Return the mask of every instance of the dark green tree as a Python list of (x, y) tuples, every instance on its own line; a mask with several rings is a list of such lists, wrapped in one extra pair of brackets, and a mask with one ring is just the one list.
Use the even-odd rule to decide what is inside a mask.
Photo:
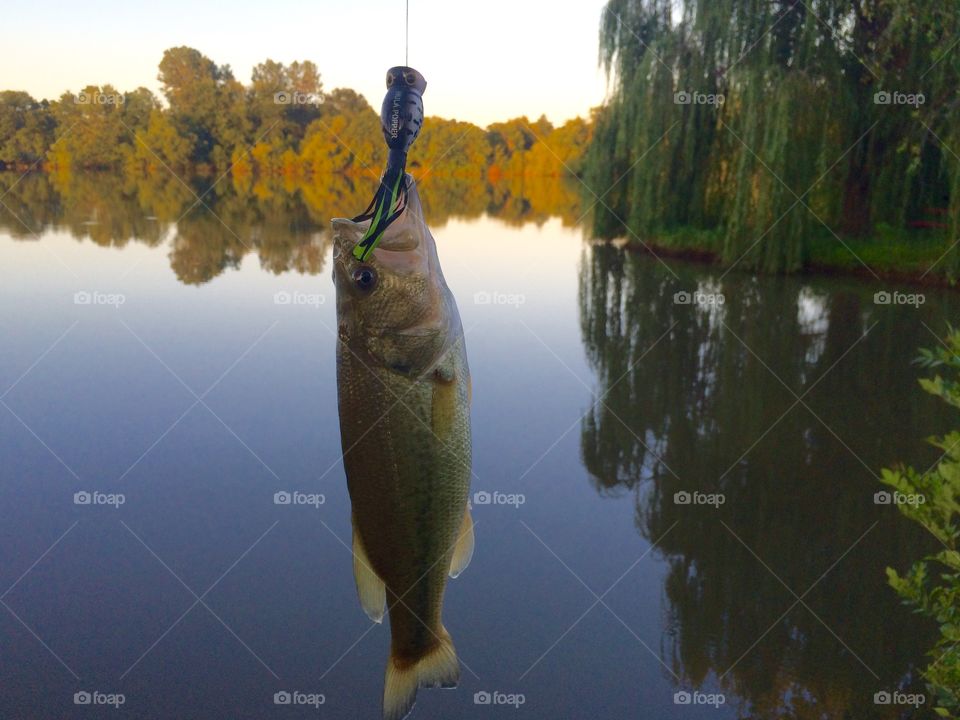
[(234, 77), (229, 65), (219, 66), (195, 49), (183, 46), (166, 50), (160, 64), (159, 79), (178, 133), (193, 140), (191, 158), (199, 164), (212, 164), (225, 171), (229, 165), (229, 159), (235, 148), (249, 142), (249, 126), (246, 114), (244, 87)]
[(27, 93), (19, 91), (1, 91), (0, 96), (0, 167), (17, 167), (36, 164), (42, 159), (53, 140), (55, 121), (46, 101), (38, 102)]
[[(615, 90), (598, 120), (588, 163), (588, 181), (599, 194), (612, 187), (607, 202), (613, 212), (599, 211), (595, 228), (603, 235), (624, 234), (624, 225), (643, 237), (686, 226), (723, 230), (723, 258), (770, 270), (793, 270), (805, 263), (812, 235), (865, 236), (882, 222), (899, 228), (926, 220), (931, 208), (948, 209), (954, 237), (960, 226), (960, 164), (949, 148), (960, 145), (960, 125), (956, 121), (960, 56), (950, 52), (960, 28), (957, 7), (918, 0), (813, 0), (809, 2), (736, 0), (610, 0), (603, 12), (600, 35), (601, 58)], [(955, 271), (960, 265), (954, 252), (944, 264)]]

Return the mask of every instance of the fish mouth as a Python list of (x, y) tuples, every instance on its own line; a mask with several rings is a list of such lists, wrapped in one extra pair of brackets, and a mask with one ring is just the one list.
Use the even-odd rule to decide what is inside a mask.
[[(388, 226), (372, 254), (391, 264), (392, 253), (412, 252), (422, 248), (429, 254), (426, 248), (430, 235), (423, 217), (423, 212), (415, 181), (408, 173), (404, 179), (407, 189), (406, 203), (399, 217)], [(347, 257), (360, 241), (370, 226), (371, 220), (356, 221), (348, 218), (333, 218), (331, 222), (333, 230), (334, 248), (335, 257)]]

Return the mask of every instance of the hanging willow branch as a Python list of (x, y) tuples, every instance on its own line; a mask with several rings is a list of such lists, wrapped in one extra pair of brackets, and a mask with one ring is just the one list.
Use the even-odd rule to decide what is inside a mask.
[[(803, 266), (813, 234), (869, 237), (881, 222), (899, 229), (933, 219), (949, 225), (952, 239), (960, 234), (960, 156), (960, 125), (957, 121), (960, 51), (950, 52), (960, 32), (960, 15), (951, 3), (930, 3), (925, 0), (863, 0), (853, 3), (836, 0), (609, 0), (600, 22), (600, 59), (613, 86), (609, 102), (599, 115), (586, 169), (587, 180), (600, 193), (627, 173), (608, 195), (594, 219), (595, 231), (604, 237), (624, 233), (623, 224), (641, 236), (686, 227), (721, 230), (723, 259), (770, 271), (791, 271)], [(939, 266), (952, 277), (960, 270), (960, 253), (952, 252)]]

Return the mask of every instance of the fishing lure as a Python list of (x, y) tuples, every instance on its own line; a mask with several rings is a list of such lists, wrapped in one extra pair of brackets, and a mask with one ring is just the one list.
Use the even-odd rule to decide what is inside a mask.
[(408, 150), (418, 136), (423, 122), (423, 110), (422, 95), (426, 87), (426, 81), (417, 70), (405, 66), (396, 66), (388, 70), (386, 80), (387, 91), (381, 109), (381, 128), (389, 150), (386, 167), (375, 195), (364, 213), (353, 218), (354, 223), (370, 219), (370, 226), (352, 252), (359, 261), (364, 261), (377, 245), (386, 229), (402, 212), (406, 205), (407, 192), (405, 169)]

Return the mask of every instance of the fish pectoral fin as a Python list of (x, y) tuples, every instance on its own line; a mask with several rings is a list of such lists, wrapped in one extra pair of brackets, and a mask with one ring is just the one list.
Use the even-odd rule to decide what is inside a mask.
[(361, 606), (368, 617), (376, 623), (382, 623), (385, 610), (386, 600), (385, 585), (373, 569), (356, 525), (353, 519), (353, 534), (352, 547), (355, 582)]
[(474, 532), (473, 523), (469, 506), (465, 511), (462, 523), (454, 550), (449, 571), (449, 575), (452, 579), (458, 577), (468, 566), (472, 558), (474, 550)]
[(403, 720), (411, 711), (415, 703), (418, 687), (433, 688), (437, 687), (450, 688), (458, 686), (460, 673), (459, 662), (449, 634), (441, 625), (438, 635), (439, 642), (424, 655), (413, 662), (395, 657), (392, 650), (387, 665), (383, 701), (383, 720)]

